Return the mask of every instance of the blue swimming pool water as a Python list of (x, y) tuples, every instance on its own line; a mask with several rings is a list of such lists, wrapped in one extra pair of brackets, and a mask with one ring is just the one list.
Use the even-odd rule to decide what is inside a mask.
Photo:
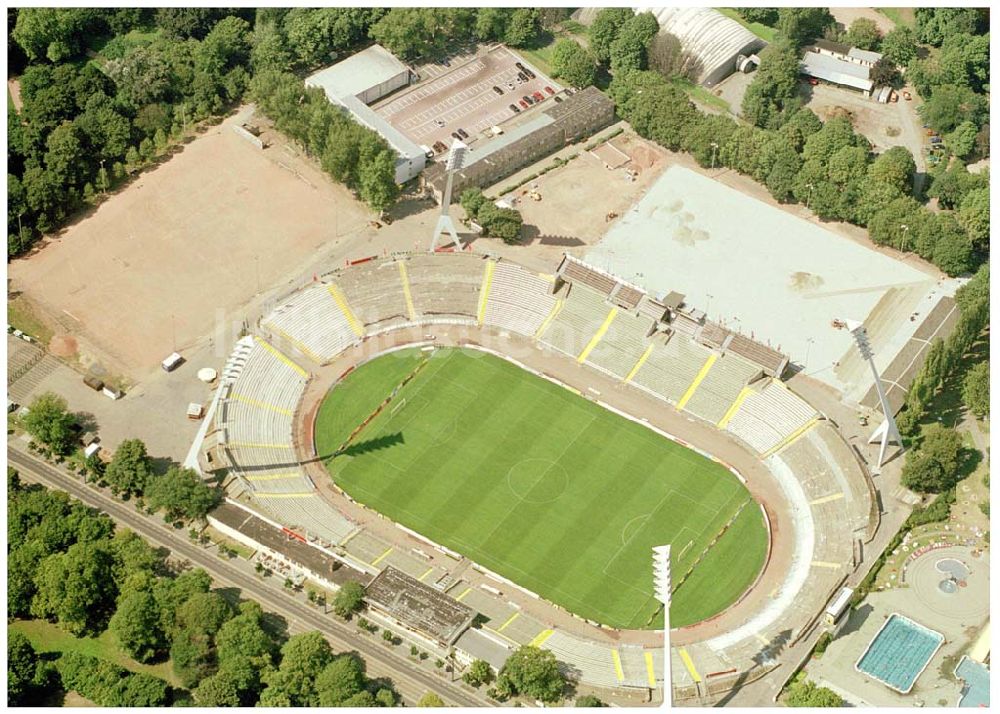
[(891, 688), (903, 693), (909, 692), (916, 680), (944, 639), (942, 635), (894, 612), (888, 619), (856, 664), (856, 669), (882, 682)]
[(964, 656), (956, 669), (955, 674), (964, 681), (961, 697), (959, 707), (989, 707), (990, 703), (989, 688), (989, 670), (983, 665)]

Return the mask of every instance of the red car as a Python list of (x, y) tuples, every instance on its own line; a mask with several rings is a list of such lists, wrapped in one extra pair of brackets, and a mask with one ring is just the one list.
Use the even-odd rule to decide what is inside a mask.
[(518, 101), (522, 108), (526, 109), (530, 106), (529, 105), (524, 99), (522, 99)]
[(537, 101), (535, 102), (540, 102), (544, 100), (545, 98), (543, 94), (539, 91), (536, 91), (532, 93), (532, 97)]
[(553, 95), (555, 94), (555, 90), (551, 87), (549, 86), (545, 86), (545, 90), (549, 95)]
[(817, 86), (820, 82), (815, 78), (808, 78), (808, 83), (813, 86)]

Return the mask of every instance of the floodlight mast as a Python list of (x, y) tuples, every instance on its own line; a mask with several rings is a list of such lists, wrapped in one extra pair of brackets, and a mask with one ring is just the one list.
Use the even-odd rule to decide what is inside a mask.
[(434, 252), (437, 248), (438, 241), (443, 233), (447, 232), (454, 242), (456, 248), (462, 250), (462, 245), (450, 214), (450, 207), (452, 196), (454, 173), (460, 170), (464, 163), (464, 158), (469, 146), (456, 138), (451, 145), (446, 163), (446, 180), (441, 207), (441, 211), (430, 246), (430, 251)]
[(876, 466), (880, 469), (885, 461), (885, 453), (890, 442), (902, 446), (902, 439), (893, 415), (893, 411), (886, 396), (880, 375), (874, 361), (874, 354), (864, 324), (853, 320), (846, 320), (846, 325), (854, 338), (861, 357), (868, 362), (872, 371), (876, 390), (884, 417), (882, 421), (872, 434), (868, 443), (881, 442)]
[(653, 569), (654, 595), (663, 606), (664, 618), (663, 684), (664, 692), (662, 706), (667, 709), (672, 708), (672, 681), (670, 647), (670, 611), (671, 588), (670, 565), (670, 545), (653, 546)]

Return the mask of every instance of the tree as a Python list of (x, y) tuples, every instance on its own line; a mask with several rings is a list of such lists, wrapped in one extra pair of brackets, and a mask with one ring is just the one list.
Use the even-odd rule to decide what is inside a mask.
[(654, 14), (648, 11), (637, 14), (630, 18), (623, 24), (610, 48), (610, 63), (611, 71), (615, 73), (631, 70), (644, 70), (647, 66), (647, 48), (653, 38), (659, 31), (659, 23)]
[(786, 702), (791, 707), (843, 707), (843, 699), (829, 688), (819, 687), (811, 680), (805, 680), (791, 684)]
[(125, 652), (140, 662), (150, 662), (165, 648), (166, 642), (164, 634), (160, 626), (158, 606), (152, 594), (146, 591), (129, 593), (118, 604), (117, 609), (110, 621), (110, 629), (114, 633)]
[(498, 207), (492, 202), (488, 201), (481, 206), (477, 215), (477, 220), (484, 229), (484, 234), (501, 238), (505, 244), (517, 244), (520, 240), (523, 220), (520, 213), (515, 209)]
[(43, 678), (41, 670), (44, 665), (39, 659), (33, 646), (27, 637), (20, 630), (8, 629), (7, 655), (8, 659), (7, 669), (8, 673), (7, 688), (8, 706), (24, 706), (32, 704), (40, 704), (40, 701), (34, 701), (34, 695), (38, 685)]
[(955, 299), (962, 314), (967, 314), (975, 310), (979, 304), (989, 304), (989, 292), (990, 286), (989, 263), (984, 263), (976, 272), (973, 277), (956, 291)]
[(534, 8), (517, 8), (511, 14), (504, 35), (504, 41), (509, 45), (515, 47), (523, 47), (532, 43), (537, 37), (541, 29), (538, 10)]
[(606, 64), (611, 60), (611, 47), (624, 24), (635, 15), (631, 8), (623, 7), (601, 9), (597, 14), (589, 30), (590, 48), (599, 62)]
[(487, 200), (485, 196), (481, 190), (477, 188), (472, 188), (464, 190), (460, 197), (460, 204), (470, 220), (475, 220), (481, 207)]
[(967, 373), (962, 384), (962, 399), (971, 412), (981, 418), (989, 417), (990, 398), (989, 361), (982, 361), (973, 366)]
[(315, 684), (319, 706), (326, 707), (335, 707), (340, 705), (365, 689), (366, 679), (364, 669), (364, 664), (358, 657), (351, 654), (345, 654), (337, 657), (324, 667), (317, 677)]
[(35, 398), (29, 408), (29, 413), (23, 418), (22, 423), (27, 431), (34, 439), (50, 448), (55, 454), (67, 454), (73, 446), (76, 417), (67, 411), (67, 403), (65, 399), (51, 392), (46, 392)]
[(334, 596), (333, 607), (337, 615), (346, 619), (361, 610), (364, 604), (365, 589), (360, 583), (353, 581), (349, 581), (343, 584)]
[(883, 209), (874, 214), (868, 224), (869, 236), (878, 245), (888, 245), (902, 251), (912, 250), (916, 236), (916, 225), (919, 220), (919, 214), (923, 209), (917, 201), (908, 196), (893, 200)]
[(952, 487), (960, 478), (960, 456), (962, 449), (961, 435), (956, 431), (938, 424), (932, 424), (925, 429), (922, 441), (918, 447), (909, 451), (903, 467), (901, 480), (904, 486), (912, 490), (925, 493), (940, 493)]
[(194, 700), (197, 705), (203, 707), (237, 707), (242, 705), (239, 688), (237, 682), (228, 672), (220, 671), (215, 674), (202, 679), (193, 693)]
[(835, 20), (827, 8), (802, 8), (784, 7), (778, 9), (778, 16), (776, 27), (778, 33), (798, 47), (818, 37), (822, 36), (826, 29), (834, 25)]
[(573, 87), (580, 88), (592, 85), (595, 81), (597, 67), (593, 55), (574, 40), (566, 38), (560, 38), (553, 49), (552, 64), (555, 76), (560, 78)]
[(871, 69), (869, 73), (869, 79), (873, 82), (875, 87), (883, 86), (898, 87), (900, 83), (900, 72), (893, 62), (884, 57), (879, 59)]
[(981, 19), (978, 10), (974, 9), (950, 8), (930, 8), (926, 7), (915, 9), (916, 30), (921, 42), (933, 45), (939, 46), (951, 35), (964, 33), (973, 35), (977, 32)]
[(176, 619), (177, 627), (201, 635), (212, 637), (218, 632), (225, 622), (234, 615), (232, 606), (217, 592), (195, 593), (185, 601), (176, 611)]
[(647, 49), (649, 67), (669, 78), (679, 76), (693, 80), (698, 68), (693, 66), (694, 62), (692, 58), (684, 52), (681, 43), (677, 37), (669, 33), (659, 32), (651, 40)]
[(127, 439), (120, 443), (105, 471), (105, 477), (114, 492), (129, 495), (142, 495), (153, 474), (151, 458), (148, 456), (144, 442), (139, 439)]
[(113, 609), (116, 591), (112, 573), (113, 560), (104, 543), (80, 542), (72, 545), (65, 552), (51, 555), (40, 563), (35, 579), (37, 590), (31, 604), (31, 614), (36, 617), (54, 620), (72, 634), (97, 633), (104, 629)]
[(559, 701), (565, 686), (565, 681), (552, 652), (528, 645), (523, 645), (508, 658), (500, 672), (498, 683), (502, 681), (515, 692), (549, 703)]
[(945, 143), (955, 156), (963, 159), (969, 156), (973, 151), (976, 145), (976, 141), (979, 129), (972, 121), (963, 121), (950, 133), (944, 136)]
[(472, 686), (477, 688), (484, 684), (489, 684), (493, 679), (493, 672), (489, 663), (481, 659), (476, 659), (470, 665), (468, 669), (462, 676), (463, 681)]
[(358, 162), (358, 193), (360, 198), (379, 214), (383, 212), (394, 203), (399, 193), (399, 188), (395, 181), (395, 156), (391, 150), (381, 150), (372, 160)]
[(31, 60), (45, 59), (54, 63), (62, 62), (74, 56), (80, 49), (80, 41), (90, 18), (86, 11), (79, 9), (63, 9), (36, 7), (20, 8), (11, 36)]
[(798, 90), (799, 62), (799, 53), (795, 46), (788, 42), (778, 41), (767, 46), (760, 54), (760, 65), (744, 96), (741, 106), (743, 117), (758, 127), (778, 128), (792, 111), (797, 110), (798, 106), (795, 101)]
[(427, 691), (418, 701), (417, 706), (422, 708), (435, 707), (444, 707), (445, 705), (440, 696), (433, 692)]
[(320, 706), (316, 685), (317, 677), (334, 658), (329, 644), (320, 632), (313, 631), (292, 636), (281, 649), (282, 658), (279, 668), (265, 673), (262, 677), (267, 686), (261, 696), (261, 706)]
[(396, 706), (397, 700), (397, 695), (392, 689), (386, 688), (379, 688), (376, 692), (374, 697), (376, 706), (380, 707), (391, 708)]
[(587, 694), (576, 699), (575, 707), (606, 707), (605, 703), (596, 696)]
[(869, 18), (859, 17), (852, 22), (847, 31), (845, 37), (845, 41), (853, 46), (863, 50), (873, 51), (878, 49), (882, 38), (882, 35), (875, 22)]
[(907, 66), (917, 55), (917, 41), (915, 33), (910, 27), (903, 25), (898, 25), (888, 32), (882, 40), (880, 50), (884, 58), (901, 67)]
[(868, 171), (873, 180), (886, 184), (903, 193), (910, 193), (916, 168), (915, 161), (907, 148), (900, 146), (895, 146), (877, 156)]
[(929, 99), (918, 108), (918, 112), (926, 124), (941, 132), (949, 132), (965, 121), (971, 121), (978, 127), (987, 110), (985, 99), (968, 87), (952, 85), (942, 85), (935, 88)]
[(962, 200), (957, 215), (958, 221), (967, 233), (974, 247), (982, 251), (987, 250), (989, 245), (990, 225), (990, 201), (989, 188), (984, 187), (969, 191)]
[(171, 466), (164, 475), (152, 477), (147, 483), (145, 491), (149, 507), (155, 510), (164, 509), (168, 517), (172, 519), (180, 518), (195, 519), (202, 518), (219, 503), (221, 496), (218, 490), (204, 483), (193, 469)]

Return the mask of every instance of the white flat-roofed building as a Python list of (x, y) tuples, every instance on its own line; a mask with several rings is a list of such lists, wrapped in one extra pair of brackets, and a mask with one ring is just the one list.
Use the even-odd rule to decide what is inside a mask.
[(413, 75), (410, 69), (380, 45), (373, 45), (336, 64), (318, 71), (305, 79), (306, 86), (323, 89), (330, 102), (343, 108), (351, 114), (355, 120), (382, 136), (398, 154), (395, 169), (395, 182), (401, 184), (407, 182), (420, 174), (426, 166), (426, 152), (367, 106), (392, 92), (408, 86)]
[(706, 86), (713, 86), (738, 70), (737, 64), (740, 57), (755, 54), (768, 44), (737, 22), (713, 9), (702, 7), (652, 7), (647, 8), (635, 8), (635, 12), (651, 11), (660, 23), (660, 31), (675, 36), (695, 69), (695, 81)]
[(354, 96), (366, 104), (370, 104), (398, 89), (408, 86), (412, 75), (410, 68), (381, 46), (377, 44), (358, 52), (335, 64), (318, 71), (308, 77), (306, 81), (306, 85), (323, 88), (330, 97)]

